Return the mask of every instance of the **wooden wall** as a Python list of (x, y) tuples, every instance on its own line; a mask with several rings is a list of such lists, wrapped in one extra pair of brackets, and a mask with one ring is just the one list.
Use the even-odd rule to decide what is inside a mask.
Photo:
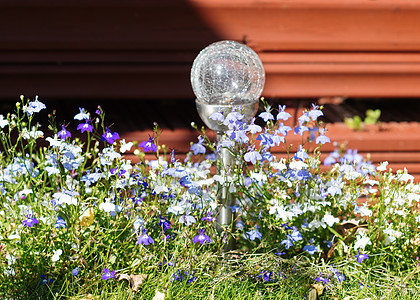
[(74, 0), (68, 1), (46, 0), (0, 0), (0, 99), (16, 99), (21, 93), (30, 96), (37, 94), (50, 99), (178, 99), (193, 98), (189, 80), (189, 72), (193, 60), (200, 50), (212, 42), (227, 39), (245, 42), (260, 54), (267, 73), (267, 80), (264, 97), (313, 97), (334, 96), (357, 97), (420, 97), (420, 1), (410, 0), (211, 0)]

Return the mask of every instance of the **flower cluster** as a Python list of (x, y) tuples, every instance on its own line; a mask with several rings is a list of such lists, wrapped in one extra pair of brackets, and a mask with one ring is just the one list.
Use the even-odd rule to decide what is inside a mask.
[[(277, 259), (288, 259), (301, 254), (309, 260), (355, 257), (355, 264), (369, 264), (373, 257), (390, 253), (406, 262), (418, 256), (420, 221), (419, 206), (420, 188), (406, 170), (390, 171), (386, 163), (376, 166), (367, 161), (355, 150), (335, 150), (321, 160), (321, 148), (330, 142), (326, 128), (317, 120), (323, 115), (321, 106), (313, 105), (297, 118), (296, 126), (292, 128), (291, 116), (282, 105), (276, 111), (269, 106), (248, 124), (239, 108), (215, 113), (210, 117), (226, 127), (225, 135), (214, 142), (202, 131), (197, 142), (191, 144), (190, 152), (182, 163), (173, 151), (168, 155), (159, 153), (159, 129), (148, 140), (139, 142), (121, 140), (119, 134), (106, 125), (101, 107), (93, 115), (81, 107), (74, 117), (78, 124), (62, 124), (59, 128), (52, 126), (44, 133), (34, 123), (38, 113), (47, 108), (38, 99), (33, 101), (18, 103), (15, 113), (0, 117), (2, 156), (0, 171), (0, 227), (1, 255), (8, 259), (0, 268), (0, 279), (12, 290), (18, 287), (12, 283), (24, 279), (28, 270), (35, 273), (33, 280), (38, 286), (40, 275), (42, 287), (60, 282), (72, 282), (81, 278), (111, 282), (121, 270), (162, 270), (174, 282), (193, 283), (200, 278), (182, 270), (192, 270), (190, 263), (207, 251), (219, 253), (228, 239), (234, 239), (237, 249), (245, 252), (274, 253)], [(229, 208), (234, 213), (233, 226), (217, 225), (220, 194), (227, 191), (233, 200)], [(332, 266), (326, 274), (322, 273), (314, 279), (327, 285), (334, 278), (341, 283), (346, 276)], [(284, 275), (267, 269), (257, 275), (263, 282), (271, 282)], [(225, 166), (215, 158), (220, 151), (229, 151), (234, 163)], [(135, 164), (124, 156), (135, 145), (140, 154)], [(156, 159), (146, 160), (140, 151), (153, 153)], [(288, 140), (297, 136), (303, 143), (291, 145)], [(275, 154), (280, 147), (285, 155)], [(179, 268), (174, 274), (173, 265)]]

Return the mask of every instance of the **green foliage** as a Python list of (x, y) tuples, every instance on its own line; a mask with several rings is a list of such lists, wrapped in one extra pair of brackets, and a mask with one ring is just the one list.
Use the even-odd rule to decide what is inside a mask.
[(368, 109), (366, 112), (366, 116), (364, 120), (363, 121), (361, 117), (357, 115), (351, 118), (345, 118), (344, 121), (346, 125), (350, 128), (354, 130), (364, 130), (366, 125), (370, 125), (379, 124), (379, 120), (381, 113), (380, 109), (374, 109), (376, 110)]

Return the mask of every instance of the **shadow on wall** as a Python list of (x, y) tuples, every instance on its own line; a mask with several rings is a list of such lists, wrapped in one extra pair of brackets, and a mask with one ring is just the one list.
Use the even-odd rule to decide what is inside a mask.
[(193, 60), (200, 50), (209, 44), (220, 39), (201, 19), (186, 0), (159, 1), (155, 0), (127, 1), (108, 0), (100, 1), (79, 1), (28, 0), (24, 1), (1, 1), (0, 6), (0, 91), (0, 100), (15, 100), (22, 94), (31, 97), (38, 95), (47, 100), (86, 99), (134, 99), (175, 98), (194, 98), (188, 77)]

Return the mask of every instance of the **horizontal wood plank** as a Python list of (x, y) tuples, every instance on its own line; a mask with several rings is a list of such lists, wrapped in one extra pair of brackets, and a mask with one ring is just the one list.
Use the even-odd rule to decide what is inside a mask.
[(355, 97), (420, 97), (420, 2), (405, 0), (396, 1), (344, 0), (340, 1), (324, 0), (166, 0), (118, 1), (114, 0), (94, 1), (59, 1), (43, 0), (21, 1), (3, 0), (0, 5), (0, 99), (13, 99), (20, 94), (34, 95), (39, 94), (51, 99), (119, 99), (194, 98), (188, 78), (192, 61), (201, 49), (214, 41), (229, 39), (245, 42), (259, 53), (266, 69), (267, 79), (263, 96), (287, 98), (336, 96)]

